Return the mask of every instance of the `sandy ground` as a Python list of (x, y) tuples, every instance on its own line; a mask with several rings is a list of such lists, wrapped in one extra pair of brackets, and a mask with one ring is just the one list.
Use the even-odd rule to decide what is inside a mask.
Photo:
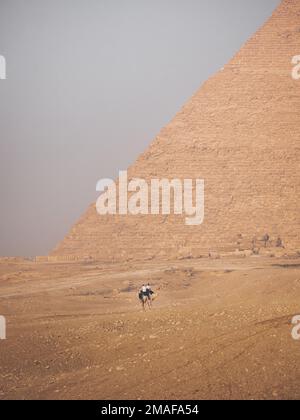
[[(254, 257), (246, 259), (197, 260), (113, 266), (90, 264), (66, 264), (0, 263), (0, 314), (7, 318), (7, 340), (0, 342), (0, 399), (300, 399), (300, 341), (292, 340), (292, 317), (300, 313), (300, 260), (282, 260)], [(149, 280), (159, 295), (151, 311), (143, 312), (137, 299), (137, 288)]]

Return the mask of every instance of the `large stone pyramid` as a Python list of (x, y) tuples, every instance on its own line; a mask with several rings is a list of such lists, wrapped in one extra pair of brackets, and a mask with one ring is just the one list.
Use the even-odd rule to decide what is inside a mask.
[[(140, 156), (128, 172), (130, 177), (151, 178), (200, 178), (205, 180), (205, 222), (199, 226), (185, 226), (182, 216), (99, 216), (93, 204), (51, 255), (59, 257), (90, 257), (105, 261), (111, 261), (159, 258), (198, 257), (213, 252), (222, 253), (271, 247), (300, 251), (300, 81), (292, 77), (292, 58), (300, 54), (300, 0), (284, 0), (267, 23), (253, 36), (225, 68), (208, 80), (167, 126), (160, 133), (145, 153)], [(270, 240), (262, 241), (267, 233)]]

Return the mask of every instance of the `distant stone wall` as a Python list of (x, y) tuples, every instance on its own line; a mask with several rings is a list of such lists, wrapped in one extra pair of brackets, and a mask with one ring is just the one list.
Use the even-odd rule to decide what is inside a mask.
[(40, 263), (48, 263), (46, 262), (53, 263), (74, 262), (81, 261), (93, 261), (93, 258), (86, 257), (82, 256), (68, 255), (62, 255), (60, 256), (39, 256), (35, 257), (35, 262)]
[(24, 257), (0, 257), (0, 264), (3, 263), (22, 263), (30, 261), (30, 259), (22, 258)]

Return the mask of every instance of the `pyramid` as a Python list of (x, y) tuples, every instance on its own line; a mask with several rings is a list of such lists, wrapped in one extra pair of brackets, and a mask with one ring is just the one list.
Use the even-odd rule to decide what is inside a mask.
[[(254, 250), (266, 247), (277, 247), (296, 251), (300, 251), (300, 219), (299, 215), (300, 195), (300, 81), (292, 77), (292, 58), (300, 54), (300, 0), (284, 0), (262, 28), (252, 37), (226, 66), (204, 84), (175, 117), (159, 134), (150, 146), (128, 170), (129, 178), (137, 177), (148, 180), (155, 178), (205, 179), (205, 219), (203, 224), (198, 226), (186, 226), (182, 216), (175, 215), (165, 216), (146, 215), (132, 216), (100, 216), (96, 211), (95, 204), (91, 205), (68, 235), (56, 248), (51, 255), (58, 258), (92, 258), (104, 261), (117, 261), (183, 258), (195, 258), (214, 253), (229, 253), (246, 250)], [(264, 241), (266, 233), (269, 241)]]

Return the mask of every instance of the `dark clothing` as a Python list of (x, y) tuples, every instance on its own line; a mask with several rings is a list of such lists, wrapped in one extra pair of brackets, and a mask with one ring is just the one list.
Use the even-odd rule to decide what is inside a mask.
[(151, 295), (155, 294), (154, 293), (151, 289), (148, 289), (147, 291), (147, 295), (150, 299)]
[(144, 295), (145, 296), (150, 297), (149, 293), (147, 292), (140, 291), (139, 294), (139, 299), (142, 300), (143, 300)]

